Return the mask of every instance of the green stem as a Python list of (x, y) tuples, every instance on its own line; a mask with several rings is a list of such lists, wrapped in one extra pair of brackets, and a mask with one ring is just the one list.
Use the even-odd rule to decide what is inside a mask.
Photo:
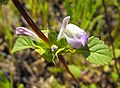
[(10, 73), (10, 83), (11, 87), (9, 88), (13, 88), (13, 75), (14, 74)]

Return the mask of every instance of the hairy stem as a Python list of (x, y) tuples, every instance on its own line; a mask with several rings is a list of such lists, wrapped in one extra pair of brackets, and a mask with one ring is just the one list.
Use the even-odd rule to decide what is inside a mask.
[[(48, 44), (49, 44), (48, 38), (40, 31), (38, 27), (27, 13), (21, 4), (18, 0), (12, 0), (12, 1), (18, 10), (24, 18), (28, 24), (29, 24), (37, 35), (44, 41)], [(58, 57), (60, 61), (61, 61), (68, 72), (77, 83), (79, 83), (72, 73), (70, 71), (67, 64), (66, 63), (62, 55), (59, 55)]]

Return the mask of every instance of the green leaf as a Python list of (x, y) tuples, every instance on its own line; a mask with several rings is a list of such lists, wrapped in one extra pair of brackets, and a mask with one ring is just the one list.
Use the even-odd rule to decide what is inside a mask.
[(41, 55), (46, 52), (45, 51), (42, 47), (41, 47), (37, 45), (36, 47), (35, 45), (35, 51), (37, 52)]
[(36, 45), (43, 48), (44, 49), (50, 48), (48, 44), (41, 39), (40, 40), (36, 42)]
[(105, 43), (101, 40), (98, 40), (100, 39), (93, 36), (91, 37), (90, 37), (88, 42), (87, 47), (79, 49), (78, 50), (77, 52), (79, 52), (83, 54), (87, 59), (89, 61), (94, 64), (101, 65), (108, 64), (112, 59), (112, 55), (108, 46), (104, 44)]
[(65, 48), (69, 46), (65, 38), (61, 38), (61, 39), (57, 41), (57, 46), (60, 48)]
[(46, 44), (41, 38), (37, 43), (36, 41), (35, 50), (35, 51), (39, 53), (41, 56), (44, 52), (45, 54), (45, 51), (49, 48), (48, 44)]
[(74, 65), (68, 65), (68, 67), (72, 73), (75, 77), (80, 77), (80, 71), (79, 67), (78, 67)]
[(30, 38), (25, 36), (22, 36), (17, 39), (15, 44), (12, 50), (12, 54), (13, 53), (17, 51), (29, 48), (34, 48), (35, 44), (33, 42)]
[(95, 83), (91, 83), (93, 84), (90, 84), (89, 88), (98, 88), (96, 84)]
[(24, 88), (24, 85), (23, 84), (19, 84), (18, 87), (19, 88)]
[(115, 48), (119, 48), (120, 46), (120, 41), (119, 43), (120, 39), (120, 34), (119, 34), (116, 39), (115, 38), (113, 45), (114, 43)]
[(5, 76), (4, 74), (0, 69), (0, 88), (10, 88), (10, 84), (11, 85), (9, 81)]
[(54, 54), (52, 53), (51, 49), (48, 49), (44, 52), (46, 53), (42, 53), (44, 54), (42, 55), (45, 60), (49, 62), (52, 62), (54, 58)]
[(115, 51), (115, 57), (118, 58), (120, 57), (120, 49), (114, 49)]
[(0, 0), (0, 5), (5, 4), (7, 4), (9, 0)]
[(48, 35), (49, 40), (51, 45), (56, 43), (57, 39), (57, 35), (56, 32), (50, 32)]
[(112, 72), (111, 75), (112, 80), (115, 82), (118, 80), (119, 80), (119, 74), (115, 72)]
[(47, 68), (50, 72), (55, 73), (59, 73), (65, 71), (61, 68), (57, 67), (49, 67)]

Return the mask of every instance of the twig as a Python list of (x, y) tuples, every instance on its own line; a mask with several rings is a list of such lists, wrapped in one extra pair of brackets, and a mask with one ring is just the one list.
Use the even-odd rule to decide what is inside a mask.
[(113, 42), (113, 38), (111, 34), (111, 29), (112, 31), (111, 27), (112, 29), (111, 22), (109, 20), (107, 12), (107, 8), (106, 7), (105, 2), (106, 1), (102, 0), (103, 7), (104, 7), (105, 16), (106, 20), (105, 18), (106, 23), (108, 26), (109, 31), (108, 29), (110, 40), (111, 38), (111, 43), (112, 47), (113, 55), (115, 62), (115, 67), (117, 71), (118, 75), (119, 73), (119, 68), (117, 66), (117, 61), (115, 53), (115, 50)]

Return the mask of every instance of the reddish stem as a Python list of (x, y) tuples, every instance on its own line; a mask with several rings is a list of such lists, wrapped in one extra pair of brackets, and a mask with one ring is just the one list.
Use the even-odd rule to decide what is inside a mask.
[(75, 82), (79, 84), (79, 82), (74, 76), (69, 69), (67, 64), (65, 60), (62, 55), (59, 55), (58, 57), (59, 59), (63, 64), (66, 69), (72, 77), (73, 78)]
[(49, 43), (48, 38), (40, 31), (38, 27), (27, 13), (23, 7), (18, 0), (12, 0), (12, 1), (18, 10), (27, 22), (32, 28), (37, 35), (44, 41), (47, 43)]

